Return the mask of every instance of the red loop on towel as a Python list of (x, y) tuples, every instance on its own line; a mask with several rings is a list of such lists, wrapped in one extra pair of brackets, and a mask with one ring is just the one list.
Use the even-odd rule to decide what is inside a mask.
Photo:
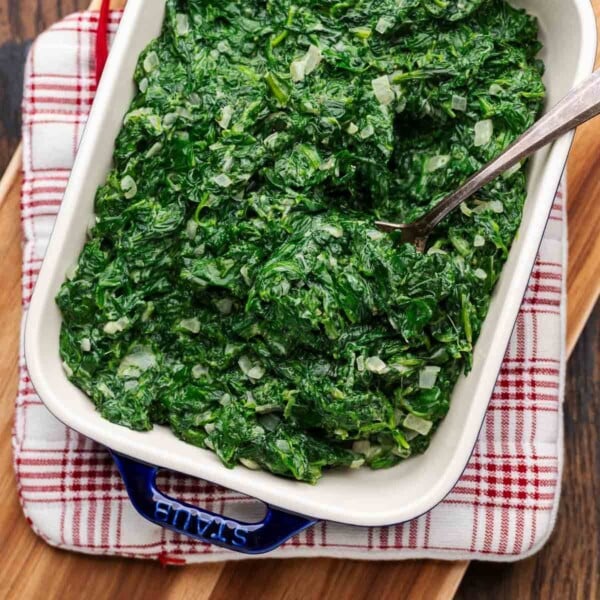
[(96, 85), (98, 85), (108, 57), (108, 27), (110, 0), (102, 0), (99, 16), (98, 24), (96, 32), (95, 47), (95, 73)]

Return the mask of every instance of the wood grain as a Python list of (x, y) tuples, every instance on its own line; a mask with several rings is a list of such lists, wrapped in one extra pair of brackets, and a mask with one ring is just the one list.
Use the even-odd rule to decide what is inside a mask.
[(23, 66), (30, 42), (37, 34), (69, 13), (85, 8), (90, 0), (0, 0), (0, 172), (4, 170), (18, 144), (20, 135), (20, 101)]
[(579, 129), (568, 166), (569, 214), (569, 241), (570, 245), (568, 277), (569, 289), (573, 292), (569, 299), (567, 319), (570, 325), (567, 341), (567, 346), (572, 349), (600, 294), (600, 259), (590, 260), (589, 256), (600, 257), (600, 212), (597, 208), (600, 196), (600, 179), (597, 169), (590, 169), (590, 157), (600, 158), (600, 118), (597, 118)]
[(22, 165), (22, 145), (20, 143), (10, 161), (0, 181), (0, 209), (3, 203), (7, 201), (14, 193), (14, 184), (19, 181)]
[[(246, 598), (340, 598), (395, 597), (439, 599), (452, 597), (467, 567), (467, 562), (412, 561), (396, 563), (319, 559), (275, 560), (195, 566), (182, 569), (123, 559), (92, 557), (63, 552), (49, 547), (32, 533), (21, 514), (11, 464), (10, 439), (17, 372), (18, 327), (20, 315), (20, 264), (19, 177), (14, 175), (19, 163), (13, 160), (11, 175), (0, 183), (0, 257), (3, 279), (0, 288), (0, 489), (4, 510), (0, 512), (0, 563), (3, 573), (0, 577), (0, 598), (79, 598), (84, 594), (92, 599), (135, 598), (196, 598), (212, 600), (242, 596)], [(571, 272), (569, 279), (569, 341), (576, 340), (591, 309), (589, 278), (600, 261), (600, 248), (594, 245), (597, 241), (588, 225), (594, 217), (600, 219), (600, 210), (592, 204), (593, 193), (598, 191), (598, 170), (592, 169), (600, 140), (600, 123), (592, 123), (579, 133), (570, 164), (570, 186), (569, 215), (572, 245)], [(86, 0), (0, 0), (0, 46), (9, 40), (22, 42), (68, 12), (82, 8)], [(587, 442), (584, 448), (574, 447), (584, 467), (598, 470), (599, 465), (582, 454), (591, 451)], [(0, 165), (8, 163), (5, 147), (0, 138)], [(598, 535), (600, 524), (588, 520), (589, 531)], [(588, 547), (583, 547), (579, 557), (589, 565)], [(546, 573), (537, 580), (548, 586), (553, 579)], [(577, 392), (575, 385), (568, 389), (569, 398)], [(589, 364), (577, 363), (589, 375)], [(578, 470), (565, 476), (582, 477)], [(593, 503), (584, 505), (593, 513)], [(600, 10), (600, 0), (595, 0), (595, 7)], [(521, 584), (520, 590), (527, 591), (527, 584)], [(532, 574), (525, 568), (524, 577)]]
[(65, 16), (78, 10), (82, 10), (89, 4), (89, 0), (2, 0), (0, 7), (0, 46), (8, 41), (22, 42), (26, 40), (34, 38), (37, 34)]
[(319, 600), (325, 598), (334, 598), (338, 600), (363, 600), (383, 598), (401, 598), (405, 600), (442, 600), (453, 597), (457, 586), (464, 573), (464, 564), (459, 562), (423, 561), (387, 562), (373, 562), (330, 559), (302, 559), (279, 561), (271, 558), (258, 563), (244, 562), (239, 564), (231, 563), (226, 566), (209, 600), (224, 600), (242, 597), (246, 600), (272, 600), (285, 599)]
[[(567, 336), (567, 347), (572, 350), (600, 294), (600, 227), (600, 212), (598, 208), (598, 199), (600, 195), (600, 179), (596, 165), (597, 159), (600, 155), (600, 116), (580, 127), (577, 131), (567, 170), (569, 197), (568, 215), (569, 235), (569, 254), (568, 285), (572, 293), (569, 299), (567, 319), (569, 326)], [(600, 0), (592, 0), (596, 19), (597, 29), (600, 33)], [(600, 43), (597, 48), (596, 61), (596, 68), (600, 68)], [(591, 261), (589, 257), (597, 257)]]

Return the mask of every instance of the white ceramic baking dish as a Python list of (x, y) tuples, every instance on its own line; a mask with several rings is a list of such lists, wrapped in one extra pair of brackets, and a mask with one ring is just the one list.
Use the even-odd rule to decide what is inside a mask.
[[(32, 382), (48, 409), (65, 424), (120, 454), (214, 482), (236, 490), (297, 515), (310, 515), (311, 519), (290, 516), (293, 523), (284, 523), (286, 512), (272, 511), (256, 530), (271, 519), (271, 528), (280, 529), (277, 540), (264, 542), (274, 531), (264, 532), (263, 540), (244, 546), (252, 527), (241, 526), (238, 543), (233, 520), (225, 522), (204, 512), (186, 508), (174, 501), (163, 501), (151, 483), (155, 470), (137, 465), (118, 458), (124, 476), (144, 476), (151, 492), (138, 483), (129, 490), (138, 509), (157, 523), (181, 529), (175, 521), (183, 510), (188, 535), (191, 521), (215, 525), (209, 534), (200, 535), (201, 525), (193, 525), (195, 536), (250, 552), (266, 551), (318, 518), (364, 526), (385, 525), (410, 520), (431, 509), (445, 497), (458, 480), (472, 453), (531, 271), (572, 140), (570, 133), (539, 153), (531, 161), (528, 194), (522, 224), (498, 284), (474, 354), (473, 368), (468, 377), (461, 377), (453, 393), (450, 411), (425, 453), (384, 471), (363, 470), (328, 472), (317, 485), (312, 486), (241, 467), (230, 470), (224, 467), (213, 453), (179, 441), (166, 427), (156, 427), (150, 432), (136, 432), (108, 422), (98, 414), (89, 398), (67, 380), (62, 368), (58, 348), (61, 316), (53, 300), (68, 270), (76, 261), (85, 240), (86, 228), (92, 214), (95, 193), (109, 169), (114, 142), (135, 90), (131, 77), (140, 51), (161, 31), (165, 1), (129, 0), (90, 116), (30, 306), (25, 335), (26, 358)], [(544, 49), (541, 56), (546, 65), (545, 81), (548, 91), (548, 105), (552, 105), (592, 71), (596, 47), (595, 17), (588, 0), (517, 0), (513, 2), (539, 18)], [(235, 531), (228, 541), (221, 534), (223, 529)]]

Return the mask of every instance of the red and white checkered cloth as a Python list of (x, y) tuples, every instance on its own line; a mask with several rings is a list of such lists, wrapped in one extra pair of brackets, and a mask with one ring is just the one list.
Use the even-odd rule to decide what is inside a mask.
[[(564, 198), (559, 192), (480, 437), (469, 465), (451, 494), (429, 513), (409, 523), (385, 528), (358, 528), (323, 522), (287, 542), (269, 556), (329, 556), (374, 559), (427, 558), (513, 560), (539, 550), (552, 530), (558, 503), (562, 457), (562, 399), (564, 364), (564, 279), (565, 255)], [(87, 553), (112, 554), (159, 559), (170, 564), (242, 558), (237, 554), (188, 539), (148, 523), (134, 511), (108, 454), (103, 448), (62, 425), (48, 413), (33, 389), (21, 354), (20, 380), (13, 440), (15, 465), (22, 508), (33, 529), (50, 544)], [(25, 239), (23, 274), (23, 306), (26, 310), (95, 90), (93, 47), (98, 13), (80, 13), (67, 18), (39, 37), (33, 47), (27, 62), (23, 111), (24, 169), (22, 216)], [(200, 481), (173, 474), (163, 477), (164, 491), (218, 512), (226, 506), (250, 501), (237, 493)], [(121, 13), (111, 13), (109, 31), (114, 35)]]

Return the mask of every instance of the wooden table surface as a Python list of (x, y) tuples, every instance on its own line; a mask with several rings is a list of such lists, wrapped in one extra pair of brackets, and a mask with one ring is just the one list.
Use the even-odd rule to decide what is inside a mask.
[[(459, 598), (595, 598), (600, 596), (600, 505), (596, 499), (600, 496), (600, 413), (594, 401), (600, 400), (600, 310), (593, 308), (600, 289), (600, 166), (596, 166), (600, 152), (600, 119), (591, 122), (579, 130), (569, 164), (569, 219), (570, 239), (568, 349), (573, 349), (591, 314), (591, 318), (569, 362), (566, 393), (566, 453), (563, 496), (555, 531), (548, 545), (536, 556), (512, 565), (492, 565), (485, 563), (410, 561), (396, 563), (319, 559), (269, 560), (203, 565), (180, 568), (126, 559), (83, 556), (50, 548), (33, 534), (20, 512), (11, 461), (10, 437), (17, 376), (18, 327), (20, 316), (20, 286), (19, 155), (8, 164), (19, 138), (18, 114), (23, 63), (29, 40), (53, 22), (72, 11), (84, 8), (90, 0), (0, 0), (0, 172), (9, 167), (0, 187), (0, 264), (2, 276), (0, 287), (0, 493), (3, 509), (0, 513), (0, 598), (127, 598), (255, 598), (263, 600), (270, 598), (451, 598), (458, 588)], [(600, 19), (600, 0), (592, 1)]]

